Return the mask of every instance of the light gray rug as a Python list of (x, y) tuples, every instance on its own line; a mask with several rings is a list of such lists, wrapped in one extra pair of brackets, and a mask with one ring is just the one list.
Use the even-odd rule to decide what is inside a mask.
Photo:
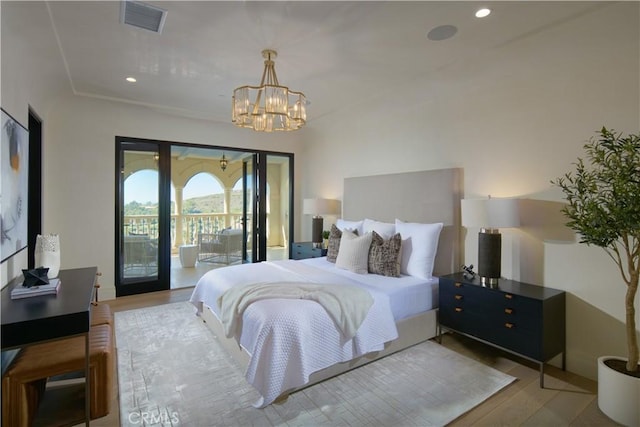
[(260, 426), (283, 425), (310, 426), (333, 425), (366, 426), (415, 426), (444, 425), (471, 409), (516, 379), (429, 341), (415, 346), (293, 394), (284, 403), (271, 405), (262, 410), (251, 407), (259, 395), (244, 379), (244, 373), (224, 351), (215, 337), (195, 314), (195, 310), (187, 301), (148, 308), (115, 313), (115, 320), (121, 425), (126, 426)]

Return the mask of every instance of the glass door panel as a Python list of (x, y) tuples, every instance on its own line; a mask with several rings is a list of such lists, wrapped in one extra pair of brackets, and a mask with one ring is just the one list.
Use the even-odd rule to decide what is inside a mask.
[(159, 144), (138, 142), (118, 141), (119, 166), (118, 195), (117, 247), (116, 268), (117, 272), (116, 295), (120, 296), (168, 288), (166, 281), (166, 273), (162, 265), (162, 247), (166, 244), (163, 240), (166, 234), (163, 229), (162, 211), (165, 205), (161, 200), (162, 176), (160, 169), (160, 160), (161, 152)]

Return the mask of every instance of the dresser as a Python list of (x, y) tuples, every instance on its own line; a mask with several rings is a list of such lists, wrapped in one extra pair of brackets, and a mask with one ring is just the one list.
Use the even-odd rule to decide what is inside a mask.
[(540, 387), (544, 387), (544, 363), (562, 353), (562, 369), (565, 369), (565, 291), (504, 279), (500, 279), (498, 284), (493, 287), (484, 287), (478, 278), (471, 280), (465, 279), (461, 272), (439, 277), (439, 339), (444, 330), (450, 330), (470, 337), (538, 363), (540, 367)]
[(328, 250), (320, 248), (315, 248), (312, 242), (294, 242), (292, 245), (292, 249), (291, 258), (296, 260), (326, 256)]

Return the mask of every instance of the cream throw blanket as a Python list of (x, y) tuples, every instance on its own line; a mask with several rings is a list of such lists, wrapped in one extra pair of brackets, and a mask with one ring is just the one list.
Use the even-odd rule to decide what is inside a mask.
[(368, 291), (355, 286), (324, 284), (320, 285), (301, 282), (281, 282), (279, 283), (260, 283), (243, 286), (232, 287), (222, 294), (217, 301), (220, 308), (221, 320), (224, 327), (225, 335), (230, 338), (236, 334), (238, 325), (246, 308), (252, 303), (259, 300), (280, 298), (289, 299), (305, 299), (315, 301), (322, 305), (341, 332), (346, 340), (353, 338), (374, 302)]

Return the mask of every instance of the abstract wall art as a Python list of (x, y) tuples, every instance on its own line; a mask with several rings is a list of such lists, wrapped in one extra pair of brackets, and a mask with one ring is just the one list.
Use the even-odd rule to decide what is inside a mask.
[(27, 247), (28, 177), (28, 165), (29, 145), (28, 130), (3, 110), (1, 110), (0, 144), (1, 142), (0, 157), (0, 259), (3, 262), (18, 252)]

